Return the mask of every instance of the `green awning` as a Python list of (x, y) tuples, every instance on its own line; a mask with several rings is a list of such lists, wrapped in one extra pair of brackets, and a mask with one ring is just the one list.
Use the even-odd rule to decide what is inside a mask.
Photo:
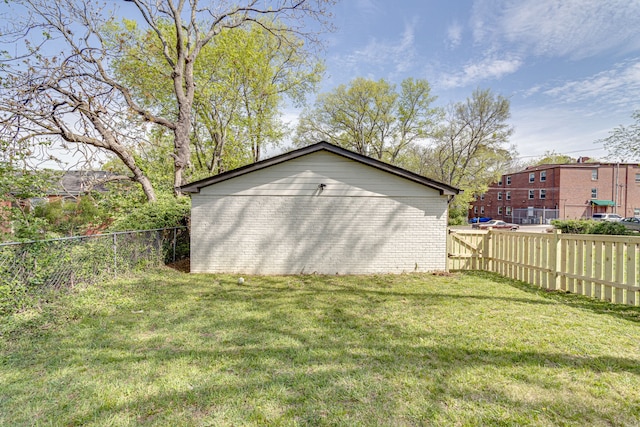
[(609, 200), (591, 200), (591, 204), (597, 206), (615, 206), (615, 204), (613, 201)]

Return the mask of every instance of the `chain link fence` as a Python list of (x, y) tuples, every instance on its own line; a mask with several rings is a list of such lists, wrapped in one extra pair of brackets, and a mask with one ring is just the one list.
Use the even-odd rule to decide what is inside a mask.
[(533, 208), (519, 208), (517, 209), (513, 209), (512, 222), (518, 224), (550, 224), (551, 220), (559, 218), (559, 209)]
[(189, 231), (186, 227), (136, 231), (25, 242), (0, 243), (0, 314), (19, 309), (32, 297), (44, 291), (72, 287), (80, 282), (90, 284), (106, 278), (113, 278), (129, 272), (183, 260), (189, 257), (190, 245)]

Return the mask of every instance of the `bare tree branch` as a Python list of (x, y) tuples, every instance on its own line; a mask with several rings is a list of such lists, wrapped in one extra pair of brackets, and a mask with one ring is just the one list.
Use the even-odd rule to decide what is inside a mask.
[[(24, 24), (25, 31), (39, 29), (46, 33), (44, 39), (65, 43), (58, 55), (63, 61), (46, 49), (47, 43), (33, 45), (24, 65), (14, 64), (14, 70), (21, 71), (21, 67), (28, 68), (30, 74), (45, 76), (56, 71), (64, 84), (43, 85), (26, 78), (21, 84), (36, 84), (45, 94), (63, 86), (67, 92), (59, 90), (51, 97), (42, 117), (15, 104), (3, 106), (14, 115), (20, 115), (32, 124), (34, 133), (45, 131), (76, 143), (86, 144), (114, 151), (124, 162), (127, 157), (117, 144), (118, 139), (126, 136), (122, 126), (125, 109), (135, 114), (142, 121), (164, 127), (173, 133), (174, 145), (174, 191), (178, 195), (191, 159), (190, 137), (193, 130), (193, 111), (196, 88), (194, 76), (194, 65), (203, 48), (225, 29), (233, 29), (256, 23), (279, 37), (282, 43), (292, 43), (288, 34), (301, 35), (311, 42), (317, 42), (314, 32), (304, 29), (309, 20), (319, 22), (323, 28), (327, 28), (327, 8), (334, 0), (247, 0), (238, 2), (223, 0), (201, 6), (199, 0), (131, 0), (124, 4), (151, 30), (162, 47), (165, 69), (173, 82), (173, 104), (160, 112), (143, 105), (126, 85), (113, 74), (112, 61), (124, 54), (118, 45), (110, 45), (105, 36), (105, 29), (112, 28), (117, 19), (116, 11), (86, 0), (15, 0), (29, 12)], [(36, 92), (22, 94), (25, 105), (34, 106), (37, 102), (44, 103), (44, 97)], [(69, 120), (75, 120), (81, 131), (73, 133), (65, 123)], [(23, 135), (23, 129), (14, 128), (15, 135)], [(4, 122), (5, 126), (18, 123), (12, 119)], [(174, 29), (172, 34), (165, 31), (167, 24)]]

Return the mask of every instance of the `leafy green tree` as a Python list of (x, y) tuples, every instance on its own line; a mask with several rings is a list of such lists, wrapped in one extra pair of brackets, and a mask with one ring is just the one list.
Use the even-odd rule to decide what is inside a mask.
[(414, 146), (414, 154), (419, 160), (414, 162), (414, 168), (420, 173), (463, 190), (464, 194), (458, 195), (450, 207), (450, 222), (459, 224), (466, 218), (470, 202), (478, 195), (486, 192), (489, 184), (499, 178), (504, 167), (510, 163), (516, 152), (514, 147), (508, 146), (509, 138), (514, 129), (507, 122), (510, 117), (510, 103), (506, 98), (494, 94), (489, 90), (478, 89), (465, 101), (450, 105), (446, 112), (444, 120), (439, 126), (429, 145)]
[(603, 143), (610, 156), (622, 161), (640, 160), (640, 110), (637, 110), (631, 115), (635, 122), (627, 126), (620, 125), (612, 130), (607, 138), (597, 141)]
[(559, 154), (552, 150), (551, 151), (547, 150), (542, 156), (533, 160), (526, 165), (529, 166), (535, 166), (549, 164), (568, 164), (575, 163), (577, 160), (568, 155), (563, 154)]
[[(76, 103), (67, 111), (83, 113), (85, 109), (92, 112), (87, 119), (87, 132), (93, 136), (101, 132), (104, 122), (113, 125), (109, 130), (116, 130), (116, 123), (125, 124), (119, 130), (128, 133), (127, 121), (117, 119), (118, 114), (129, 114), (130, 123), (134, 117), (143, 122), (166, 128), (173, 135), (174, 192), (179, 195), (185, 171), (190, 165), (194, 106), (197, 82), (194, 75), (194, 67), (203, 49), (226, 30), (234, 30), (256, 24), (277, 37), (280, 46), (289, 45), (302, 36), (312, 46), (316, 40), (316, 33), (306, 28), (326, 29), (327, 6), (332, 4), (333, 0), (273, 0), (267, 1), (245, 0), (239, 1), (219, 0), (212, 4), (198, 0), (133, 0), (116, 4), (127, 8), (128, 16), (134, 16), (150, 30), (149, 34), (161, 49), (161, 54), (152, 66), (171, 78), (171, 101), (166, 110), (158, 111), (139, 103), (130, 87), (115, 76), (111, 67), (112, 61), (122, 55), (130, 40), (125, 33), (121, 39), (122, 44), (113, 44), (104, 34), (111, 24), (117, 20), (113, 2), (102, 3), (85, 0), (15, 0), (12, 5), (23, 10), (23, 20), (16, 25), (23, 27), (3, 34), (11, 34), (10, 43), (22, 42), (19, 48), (24, 50), (14, 56), (11, 71), (27, 70), (36, 80), (45, 80), (55, 69), (64, 71), (70, 88), (65, 96)], [(62, 115), (54, 125), (66, 124), (56, 136), (64, 138), (71, 126)], [(14, 37), (20, 32), (27, 35), (27, 41)], [(45, 48), (55, 42), (55, 54)], [(85, 144), (85, 139), (78, 137), (73, 142)], [(28, 79), (24, 79), (25, 87), (31, 87)], [(308, 26), (313, 20), (321, 26)], [(55, 109), (59, 101), (54, 101), (50, 107)], [(18, 108), (17, 115), (21, 119), (24, 115)], [(173, 28), (169, 33), (163, 29), (167, 26)], [(143, 52), (146, 45), (142, 44), (139, 51)], [(20, 128), (16, 119), (14, 129)], [(32, 92), (38, 94), (37, 88)]]
[[(193, 127), (191, 136), (193, 173), (209, 175), (260, 160), (261, 152), (267, 143), (276, 144), (285, 135), (285, 127), (279, 117), (278, 110), (286, 97), (295, 102), (301, 102), (307, 93), (313, 90), (322, 72), (322, 66), (305, 50), (301, 39), (290, 37), (288, 44), (282, 45), (278, 37), (260, 25), (255, 24), (243, 29), (224, 30), (209, 44), (203, 47), (194, 66), (194, 79), (198, 89), (194, 97)], [(140, 104), (166, 115), (178, 116), (171, 102), (171, 76), (155, 65), (162, 60), (162, 47), (150, 31), (139, 31), (134, 22), (125, 21), (121, 27), (112, 26), (109, 33), (113, 44), (127, 44), (123, 56), (113, 63), (118, 79), (126, 83)], [(166, 38), (176, 37), (172, 26), (164, 25), (161, 29), (168, 34)]]
[[(195, 0), (189, 2), (170, 0), (163, 0), (159, 8), (155, 3), (141, 0), (131, 0), (162, 47), (162, 66), (171, 76), (173, 92), (172, 96), (177, 114), (174, 118), (160, 117), (149, 113), (148, 120), (171, 129), (174, 135), (174, 191), (180, 193), (179, 186), (184, 183), (183, 174), (191, 160), (191, 147), (190, 140), (197, 81), (194, 71), (197, 61), (204, 48), (226, 29), (235, 29), (254, 23), (262, 26), (278, 38), (280, 46), (290, 44), (294, 34), (304, 34), (302, 27), (292, 28), (282, 26), (275, 21), (279, 18), (300, 18), (304, 16), (319, 20), (325, 14), (325, 0), (277, 0), (269, 4), (249, 0), (239, 3), (219, 1), (215, 9), (203, 7)], [(168, 34), (163, 27), (168, 21), (174, 30)], [(147, 115), (150, 111), (139, 109), (140, 114)]]
[(431, 88), (426, 80), (407, 79), (403, 81), (399, 93), (395, 86), (382, 79), (377, 81), (357, 77), (348, 85), (341, 85), (331, 92), (319, 95), (313, 107), (305, 109), (301, 115), (297, 132), (299, 144), (305, 145), (324, 140), (331, 142), (351, 150), (386, 161), (395, 162), (407, 147), (414, 142), (427, 138), (431, 133), (440, 111), (430, 105), (436, 99), (431, 94)]

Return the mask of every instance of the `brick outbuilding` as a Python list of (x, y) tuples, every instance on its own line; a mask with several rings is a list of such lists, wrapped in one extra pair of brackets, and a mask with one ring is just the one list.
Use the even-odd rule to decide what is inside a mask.
[(192, 203), (191, 230), (191, 271), (255, 274), (359, 274), (446, 270), (448, 204), (460, 190), (323, 141), (276, 157), (183, 186), (182, 190), (191, 194)]
[(515, 173), (503, 175), (500, 181), (491, 185), (486, 193), (477, 198), (469, 212), (469, 217), (488, 217), (518, 223), (538, 223), (547, 222), (551, 219), (570, 219), (589, 218), (595, 213), (607, 212), (616, 213), (624, 217), (633, 216), (640, 216), (640, 165), (631, 163), (580, 162), (568, 164), (553, 164), (534, 166)]

